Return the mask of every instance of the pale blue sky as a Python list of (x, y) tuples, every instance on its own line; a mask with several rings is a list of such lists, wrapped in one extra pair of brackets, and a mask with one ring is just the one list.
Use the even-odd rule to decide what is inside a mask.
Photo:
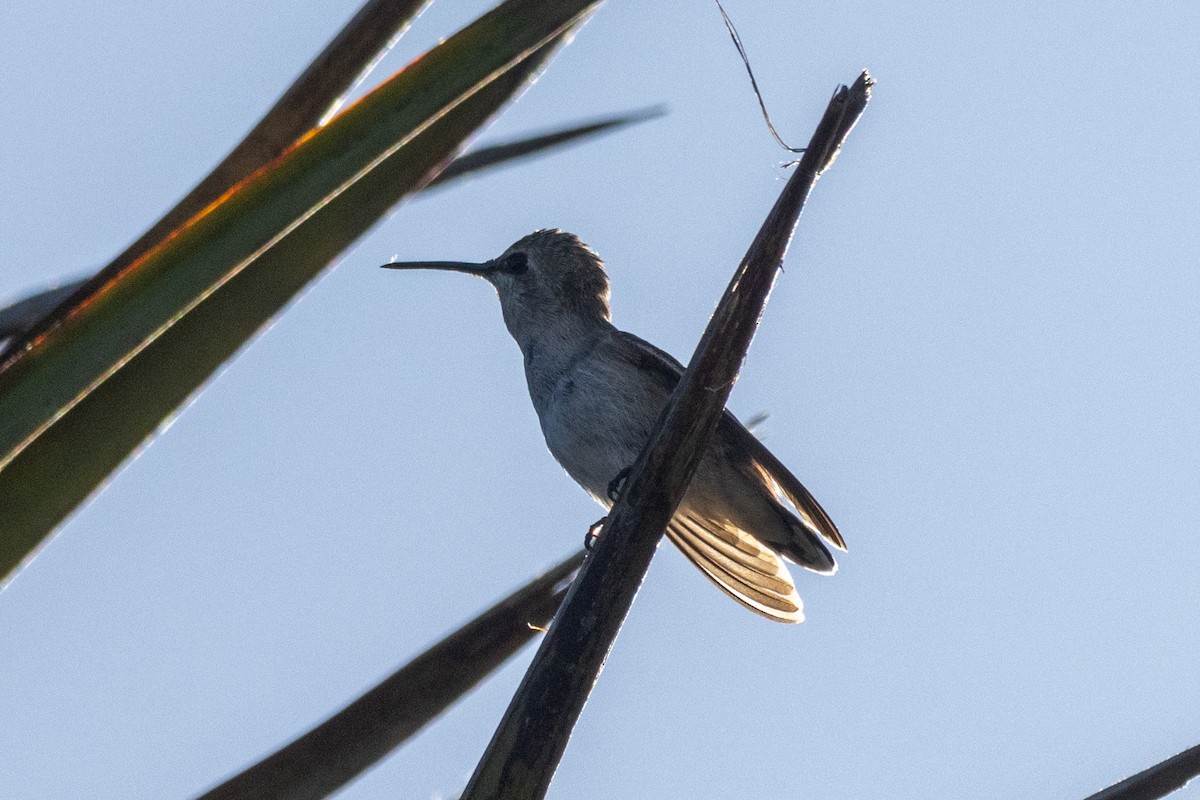
[[(1200, 7), (1193, 3), (813, 4), (728, 1), (780, 130), (797, 143), (807, 138), (834, 86), (868, 66), (880, 81), (873, 102), (833, 171), (818, 185), (730, 406), (743, 417), (767, 409), (766, 443), (805, 481), (839, 524), (851, 547), (836, 578), (800, 577), (809, 621), (795, 628), (769, 624), (729, 602), (669, 547), (662, 549), (557, 775), (553, 798), (1079, 798), (1200, 741), (1200, 537), (1199, 227), (1196, 212)], [(708, 3), (608, 3), (485, 139), (665, 101), (670, 117), (410, 203), (381, 225), (241, 356), (0, 595), (0, 775), (8, 798), (187, 798), (320, 720), (432, 641), (576, 547), (599, 511), (547, 454), (495, 299), (485, 285), (454, 274), (388, 274), (375, 267), (390, 258), (485, 259), (538, 226), (574, 230), (610, 263), (616, 322), (687, 359), (727, 279), (786, 177), (715, 8)], [(0, 153), (0, 301), (102, 263), (146, 226), (228, 149), (357, 7), (355, 2), (7, 2), (0, 6)], [(341, 796), (355, 799), (452, 797), (472, 770), (525, 666), (529, 652)], [(488, 6), (443, 0), (429, 9), (376, 74), (381, 78)]]

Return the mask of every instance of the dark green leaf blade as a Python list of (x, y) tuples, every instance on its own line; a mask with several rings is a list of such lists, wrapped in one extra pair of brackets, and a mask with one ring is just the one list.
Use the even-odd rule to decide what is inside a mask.
[(344, 94), (368, 72), (376, 61), (400, 36), (429, 0), (368, 0), (295, 81), (247, 135), (196, 187), (102, 270), (81, 283), (32, 324), (23, 327), (20, 338), (13, 341), (5, 357), (56, 326), (71, 310), (91, 298), (105, 283), (238, 183), (276, 158), (319, 123), (323, 115), (339, 105)]
[(595, 549), (591, 552), (461, 798), (465, 800), (534, 800), (545, 796), (573, 728), (631, 606), (666, 527), (687, 488), (712, 435), (741, 366), (803, 206), (818, 177), (834, 161), (843, 141), (865, 108), (874, 81), (864, 72), (851, 88), (838, 88), (804, 155), (742, 261), (712, 317), (684, 375), (672, 395), (609, 514)]
[[(440, 187), (476, 173), (551, 151), (557, 148), (660, 116), (666, 112), (660, 107), (653, 107), (555, 129), (545, 133), (525, 136), (512, 141), (482, 147), (455, 158), (446, 168), (425, 186), (425, 190)], [(59, 287), (35, 293), (14, 302), (0, 310), (0, 340), (25, 332), (89, 281), (86, 279), (67, 283)]]
[[(104, 297), (108, 308), (84, 307), (92, 319), (72, 318), (48, 336), (57, 347), (31, 351), (0, 376), (0, 506), (0, 575), (9, 575), (43, 541), (58, 521), (102, 482), (112, 469), (231, 354), (402, 196), (425, 184), (475, 130), (518, 89), (595, 0), (510, 0), (417, 62), (418, 76), (407, 69), (305, 142), (320, 145), (316, 153), (297, 148), (267, 173), (259, 174), (165, 244), (121, 275)], [(252, 214), (284, 186), (307, 183), (313, 163), (326, 184), (351, 171), (354, 179), (319, 197), (314, 211), (292, 198), (286, 213)], [(248, 216), (254, 233), (268, 235), (249, 260), (232, 258), (229, 249), (247, 244), (238, 224)], [(353, 152), (383, 148), (365, 170), (347, 156), (347, 139)], [(390, 145), (396, 133), (377, 131), (379, 114), (409, 133)], [(179, 284), (171, 265), (181, 263), (188, 269)], [(181, 324), (185, 326), (160, 349), (154, 346)], [(61, 387), (83, 386), (75, 398)], [(270, 234), (283, 219), (286, 235)], [(196, 272), (218, 275), (215, 286)], [(92, 348), (98, 338), (102, 345), (99, 358)], [(146, 372), (129, 371), (139, 361)], [(22, 442), (22, 426), (33, 433)]]
[(202, 795), (198, 800), (317, 800), (332, 794), (390, 753), (479, 683), (538, 633), (537, 628), (546, 625), (557, 609), (566, 590), (566, 585), (583, 561), (582, 551), (558, 565), (455, 631), (311, 731)]
[(663, 115), (666, 111), (661, 107), (653, 107), (576, 125), (481, 148), (458, 157), (445, 168), (426, 188), (432, 188), (471, 174), (582, 139), (609, 132)]

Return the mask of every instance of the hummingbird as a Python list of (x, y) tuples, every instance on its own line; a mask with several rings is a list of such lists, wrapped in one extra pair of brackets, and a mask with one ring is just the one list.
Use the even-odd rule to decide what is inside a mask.
[[(668, 353), (611, 324), (609, 280), (600, 256), (573, 234), (545, 228), (520, 239), (497, 257), (481, 263), (442, 261), (388, 263), (384, 268), (449, 270), (483, 278), (497, 290), (505, 325), (522, 352), (528, 388), (548, 449), (568, 474), (605, 509), (610, 509), (629, 467), (637, 458), (685, 368)], [(845, 543), (831, 519), (801, 482), (727, 410), (668, 528), (666, 535), (709, 579), (739, 603), (770, 619), (783, 622), (802, 622), (803, 608), (786, 561), (823, 575), (837, 570), (829, 546), (845, 551)]]

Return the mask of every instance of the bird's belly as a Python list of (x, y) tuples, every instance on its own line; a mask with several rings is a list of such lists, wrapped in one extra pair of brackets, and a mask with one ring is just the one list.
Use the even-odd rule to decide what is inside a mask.
[[(607, 493), (609, 483), (625, 469), (633, 465), (648, 439), (660, 409), (641, 413), (627, 409), (627, 413), (613, 413), (614, 401), (600, 393), (590, 402), (582, 400), (558, 404), (542, 417), (543, 430), (549, 450), (569, 475), (603, 507), (608, 508), (613, 504)], [(715, 459), (711, 447), (699, 465), (680, 506), (707, 518), (718, 519), (742, 518), (745, 514), (730, 514), (734, 509), (743, 506), (742, 490), (750, 488)]]
[(633, 403), (626, 397), (597, 382), (568, 381), (538, 411), (548, 449), (567, 473), (601, 504), (608, 508), (607, 486), (624, 469), (631, 466), (639, 454), (661, 409)]

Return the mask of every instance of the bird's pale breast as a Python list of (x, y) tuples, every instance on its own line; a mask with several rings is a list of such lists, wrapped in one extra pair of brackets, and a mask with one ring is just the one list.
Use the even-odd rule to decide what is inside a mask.
[(608, 506), (606, 491), (609, 482), (636, 459), (667, 398), (665, 393), (623, 359), (615, 358), (608, 343), (597, 348), (552, 382), (543, 383), (541, 392), (535, 389), (536, 381), (530, 380), (531, 392), (548, 448), (568, 473), (603, 505)]

